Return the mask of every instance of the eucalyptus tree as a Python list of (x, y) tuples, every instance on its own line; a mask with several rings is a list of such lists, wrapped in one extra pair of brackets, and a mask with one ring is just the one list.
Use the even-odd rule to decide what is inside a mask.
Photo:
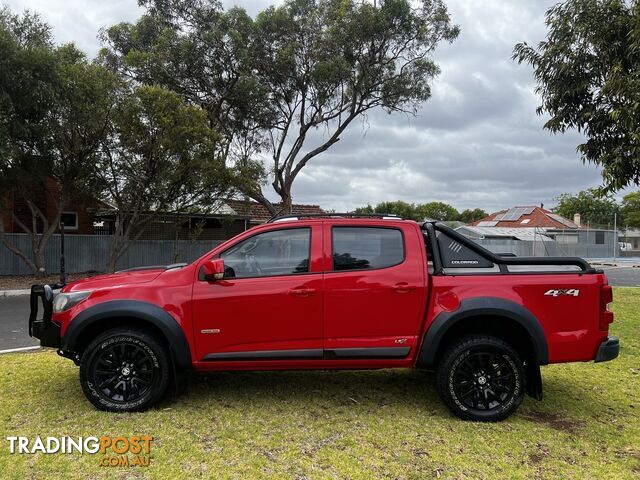
[(106, 269), (114, 272), (118, 260), (128, 249), (131, 242), (138, 239), (162, 213), (205, 209), (227, 195), (229, 186), (223, 159), (217, 150), (219, 136), (208, 124), (206, 114), (200, 107), (188, 104), (175, 93), (158, 86), (127, 87), (113, 114), (109, 133), (104, 141), (99, 163), (98, 176), (104, 193), (103, 200), (114, 208), (115, 226), (106, 260)]
[(11, 212), (13, 223), (31, 238), (31, 251), (24, 251), (11, 242), (0, 224), (0, 241), (27, 264), (34, 273), (41, 275), (46, 273), (45, 250), (49, 240), (58, 229), (62, 210), (71, 202), (95, 195), (95, 174), (96, 156), (103, 138), (106, 133), (110, 115), (115, 101), (112, 94), (119, 81), (116, 75), (99, 65), (90, 63), (83, 54), (71, 44), (58, 46), (53, 43), (49, 27), (36, 15), (29, 13), (14, 15), (6, 8), (0, 11), (0, 153), (0, 200), (5, 200), (10, 192), (14, 199), (27, 207), (27, 215), (19, 215), (14, 208)]
[(458, 220), (460, 215), (458, 211), (452, 206), (446, 203), (434, 201), (422, 204), (409, 203), (399, 200), (398, 201), (384, 202), (379, 203), (374, 206), (369, 205), (355, 209), (356, 213), (370, 214), (377, 213), (381, 214), (385, 213), (397, 215), (405, 219), (410, 219), (418, 222), (422, 222), (428, 219), (443, 221), (451, 221)]
[(640, 229), (640, 191), (636, 191), (625, 195), (622, 200), (621, 205), (621, 213), (623, 217), (621, 225), (635, 229)]
[[(458, 27), (452, 24), (443, 0), (383, 0), (372, 2), (349, 0), (290, 0), (262, 11), (253, 19), (240, 7), (224, 11), (218, 2), (202, 0), (140, 0), (147, 11), (137, 23), (116, 25), (104, 31), (102, 58), (106, 64), (140, 83), (158, 84), (171, 89), (187, 100), (205, 109), (211, 126), (221, 133), (220, 148), (238, 188), (267, 207), (271, 213), (291, 211), (293, 182), (309, 162), (336, 144), (348, 127), (374, 109), (381, 109), (389, 113), (415, 113), (431, 94), (431, 82), (440, 70), (432, 57), (436, 47), (443, 41), (452, 42), (458, 34)], [(280, 200), (280, 207), (271, 203), (263, 189), (268, 179)]]
[[(554, 198), (557, 204), (553, 209), (554, 212), (568, 219), (573, 219), (575, 214), (580, 214), (581, 218), (581, 223), (595, 228), (600, 227), (610, 228), (613, 227), (615, 214), (620, 214), (620, 207), (614, 198), (610, 195), (602, 195), (598, 188), (592, 188), (576, 193), (578, 194), (564, 193)], [(620, 225), (624, 224), (620, 215), (618, 220)]]
[(515, 46), (514, 59), (532, 65), (538, 92), (543, 100), (537, 112), (550, 115), (544, 127), (555, 134), (575, 129), (585, 134), (585, 142), (576, 147), (583, 160), (601, 166), (605, 192), (612, 192), (633, 184), (640, 185), (640, 3), (636, 0), (567, 0), (554, 6), (546, 13), (547, 37), (535, 47), (523, 42)]

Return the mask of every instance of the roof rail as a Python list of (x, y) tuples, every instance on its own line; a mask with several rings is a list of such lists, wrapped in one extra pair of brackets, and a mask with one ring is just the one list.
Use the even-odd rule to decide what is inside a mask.
[(395, 214), (377, 213), (373, 214), (363, 213), (356, 213), (352, 212), (350, 213), (320, 213), (306, 214), (276, 215), (271, 218), (267, 223), (273, 223), (278, 221), (291, 220), (305, 218), (377, 218), (384, 219), (403, 220), (403, 218)]

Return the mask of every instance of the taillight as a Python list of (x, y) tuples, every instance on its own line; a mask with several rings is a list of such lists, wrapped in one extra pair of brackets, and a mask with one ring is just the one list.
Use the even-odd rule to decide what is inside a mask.
[(601, 289), (600, 321), (600, 330), (604, 331), (608, 330), (608, 326), (613, 322), (614, 318), (613, 312), (609, 310), (608, 306), (613, 300), (613, 296), (612, 287), (609, 285), (603, 285)]

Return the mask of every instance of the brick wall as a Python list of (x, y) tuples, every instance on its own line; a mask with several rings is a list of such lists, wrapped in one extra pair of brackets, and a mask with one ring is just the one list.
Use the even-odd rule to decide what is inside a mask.
[[(2, 209), (1, 220), (4, 224), (5, 232), (10, 233), (24, 233), (12, 218), (12, 211), (28, 228), (32, 228), (33, 219), (31, 211), (25, 199), (16, 192), (10, 192), (2, 203)], [(49, 222), (54, 220), (57, 208), (56, 201), (60, 193), (59, 185), (51, 178), (47, 178), (42, 184), (36, 187), (32, 193), (34, 203), (43, 213)], [(97, 202), (88, 202), (96, 205), (88, 205), (84, 202), (71, 199), (64, 211), (70, 213), (76, 213), (78, 222), (78, 228), (73, 230), (65, 229), (66, 234), (94, 234), (93, 219), (92, 211), (97, 207)], [(36, 223), (37, 232), (43, 232), (43, 222), (38, 219)]]

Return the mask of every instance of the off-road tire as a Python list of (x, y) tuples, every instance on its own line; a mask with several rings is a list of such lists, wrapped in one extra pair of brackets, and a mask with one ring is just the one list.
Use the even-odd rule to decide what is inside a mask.
[(80, 381), (83, 392), (89, 401), (99, 409), (114, 412), (144, 411), (160, 401), (166, 393), (170, 378), (171, 366), (171, 356), (165, 343), (154, 335), (142, 329), (124, 328), (115, 328), (99, 335), (83, 352), (80, 364)]
[(509, 344), (498, 338), (484, 335), (474, 335), (462, 338), (448, 347), (439, 363), (436, 374), (437, 391), (445, 405), (457, 416), (466, 420), (494, 422), (506, 419), (520, 406), (525, 393), (525, 369), (521, 357)]

